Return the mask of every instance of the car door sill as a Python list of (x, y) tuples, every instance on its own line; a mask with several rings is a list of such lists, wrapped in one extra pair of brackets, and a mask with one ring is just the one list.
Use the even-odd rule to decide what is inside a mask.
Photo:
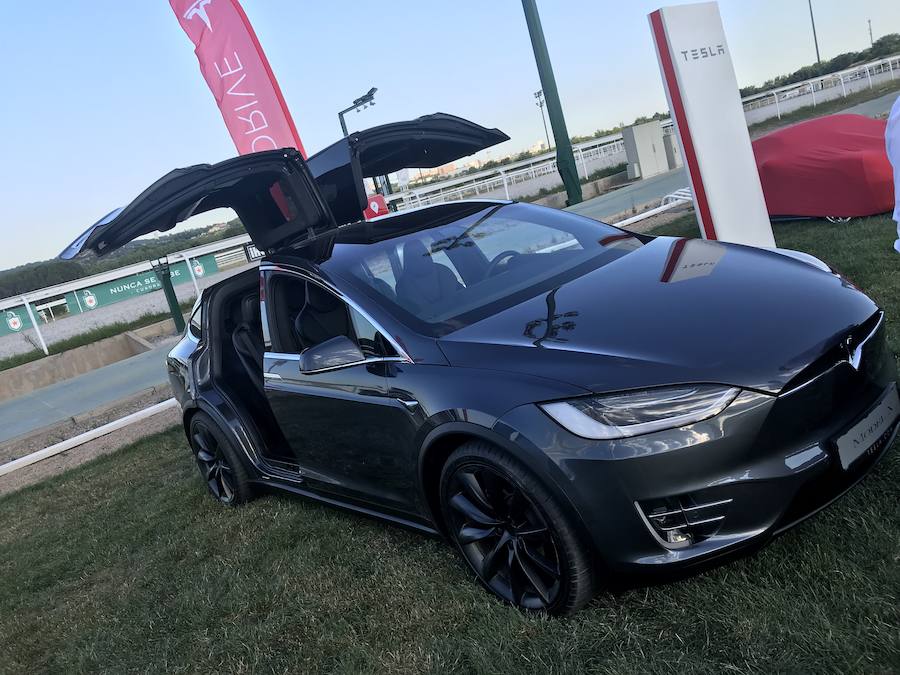
[(267, 475), (255, 482), (263, 485), (276, 487), (283, 490), (343, 509), (413, 529), (428, 534), (442, 536), (435, 528), (412, 519), (379, 511), (350, 502), (322, 495), (299, 486), (296, 482), (284, 479), (274, 475)]

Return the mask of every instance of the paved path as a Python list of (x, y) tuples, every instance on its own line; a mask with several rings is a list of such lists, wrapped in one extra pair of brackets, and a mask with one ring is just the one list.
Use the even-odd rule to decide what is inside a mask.
[(21, 435), (79, 414), (86, 413), (144, 390), (167, 382), (165, 355), (171, 349), (171, 345), (147, 352), (35, 391), (0, 404), (0, 443)]
[(895, 91), (878, 98), (864, 102), (841, 111), (841, 114), (858, 114), (873, 117), (889, 113), (893, 104), (898, 97), (898, 92)]
[(626, 211), (634, 207), (660, 200), (664, 196), (689, 185), (688, 178), (684, 168), (680, 168), (649, 178), (641, 180), (619, 189), (583, 202), (567, 209), (576, 213), (601, 220)]

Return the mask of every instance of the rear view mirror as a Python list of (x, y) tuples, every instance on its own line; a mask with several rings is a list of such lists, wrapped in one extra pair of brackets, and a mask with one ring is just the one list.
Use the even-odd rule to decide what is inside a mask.
[(337, 336), (303, 351), (300, 356), (300, 372), (308, 373), (330, 368), (345, 366), (364, 361), (364, 355), (356, 343), (345, 336)]

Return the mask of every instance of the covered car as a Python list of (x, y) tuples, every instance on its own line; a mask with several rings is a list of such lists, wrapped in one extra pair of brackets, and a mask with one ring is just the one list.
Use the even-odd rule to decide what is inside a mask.
[(754, 141), (753, 148), (770, 217), (859, 217), (883, 213), (892, 210), (894, 203), (892, 169), (886, 155), (884, 138), (886, 122), (864, 116), (847, 114), (827, 116), (801, 123), (776, 131)]

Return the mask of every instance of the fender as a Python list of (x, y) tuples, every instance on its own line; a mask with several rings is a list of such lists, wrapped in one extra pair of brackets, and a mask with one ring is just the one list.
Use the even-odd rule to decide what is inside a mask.
[[(261, 447), (261, 440), (255, 430), (248, 428), (244, 421), (236, 416), (235, 420), (230, 420), (215, 406), (210, 404), (204, 399), (199, 400), (191, 398), (182, 408), (182, 420), (184, 429), (190, 443), (188, 422), (191, 416), (197, 412), (205, 412), (218, 425), (221, 431), (229, 436), (236, 446), (248, 458), (247, 467), (255, 474), (254, 478), (260, 478), (264, 473), (260, 466), (256, 448)], [(216, 389), (216, 394), (233, 410), (227, 398)]]
[(469, 422), (461, 421), (447, 422), (431, 430), (425, 437), (420, 447), (418, 457), (418, 471), (420, 499), (425, 508), (427, 516), (439, 531), (444, 535), (442, 517), (432, 509), (432, 502), (426, 490), (425, 466), (428, 453), (444, 438), (455, 435), (464, 435), (490, 443), (502, 449), (520, 461), (536, 474), (573, 519), (576, 526), (587, 542), (592, 541), (580, 513), (565, 491), (561, 487), (566, 481), (562, 473), (554, 463), (518, 431), (508, 427), (510, 433), (519, 434), (515, 443), (509, 438), (510, 434), (504, 434), (497, 428), (502, 426), (502, 418), (491, 428)]

